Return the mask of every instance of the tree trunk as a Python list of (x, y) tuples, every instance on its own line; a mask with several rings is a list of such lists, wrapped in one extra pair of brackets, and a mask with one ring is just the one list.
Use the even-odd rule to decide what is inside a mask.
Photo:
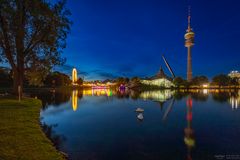
[(22, 97), (23, 89), (23, 85), (24, 67), (24, 39), (25, 31), (24, 33), (25, 19), (25, 10), (24, 1), (17, 1), (17, 5), (18, 21), (17, 19), (18, 29), (16, 35), (15, 41), (16, 45), (17, 57), (17, 69), (15, 70), (14, 77), (14, 94), (18, 94), (20, 97), (20, 98)]
[[(22, 98), (23, 90), (23, 72), (24, 71), (20, 72), (17, 70), (16, 69), (13, 73), (13, 91), (14, 95), (18, 96), (19, 94), (20, 98)], [(19, 92), (19, 88), (20, 86), (20, 90)]]

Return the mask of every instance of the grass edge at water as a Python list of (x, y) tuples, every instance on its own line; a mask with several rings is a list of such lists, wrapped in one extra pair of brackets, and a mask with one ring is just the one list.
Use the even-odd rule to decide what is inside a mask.
[(24, 98), (20, 103), (18, 100), (12, 99), (2, 99), (1, 97), (0, 102), (0, 159), (8, 160), (17, 159), (22, 159), (26, 160), (29, 159), (44, 160), (63, 160), (64, 158), (62, 154), (56, 150), (52, 143), (46, 136), (43, 132), (40, 125), (40, 121), (39, 117), (40, 115), (40, 111), (42, 104), (40, 100), (28, 98)]

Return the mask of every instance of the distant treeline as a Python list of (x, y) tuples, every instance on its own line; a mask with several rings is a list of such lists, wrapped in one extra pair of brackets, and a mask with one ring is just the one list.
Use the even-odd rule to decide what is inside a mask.
[[(36, 79), (33, 79), (29, 80), (26, 75), (25, 77), (24, 80), (24, 87), (58, 87), (67, 86), (71, 85), (72, 82), (69, 76), (65, 74), (58, 72), (50, 72), (44, 79), (40, 80), (39, 79), (37, 76)], [(0, 87), (5, 88), (12, 87), (13, 83), (12, 72), (7, 70), (1, 69), (0, 70)], [(83, 81), (80, 77), (77, 82), (80, 86), (83, 82)]]

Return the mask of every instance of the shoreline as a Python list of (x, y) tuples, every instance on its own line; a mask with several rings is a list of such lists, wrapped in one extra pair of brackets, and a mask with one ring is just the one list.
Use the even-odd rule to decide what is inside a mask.
[(4, 160), (13, 159), (38, 159), (47, 160), (49, 159), (64, 160), (67, 158), (66, 154), (56, 149), (52, 142), (46, 135), (43, 131), (41, 126), (40, 119), (41, 101), (37, 99), (25, 98), (20, 102), (17, 100), (10, 98), (0, 98), (0, 114), (1, 118), (0, 125), (0, 137), (2, 137), (0, 140), (0, 159), (6, 159)]
[[(157, 90), (171, 89), (175, 90), (180, 89), (240, 89), (240, 86), (222, 86), (216, 87), (218, 86), (201, 87), (196, 86), (184, 87), (173, 87), (165, 88), (167, 87), (150, 86), (143, 86), (138, 87), (132, 87), (130, 88), (126, 87), (129, 89), (147, 89), (152, 90), (159, 89)], [(63, 87), (38, 87), (24, 87), (24, 90), (56, 90), (73, 90), (77, 89), (81, 90), (88, 89), (92, 89), (92, 87), (84, 87), (80, 86), (78, 87), (67, 86)], [(0, 91), (4, 91), (5, 90), (10, 91), (12, 90), (11, 86), (10, 88), (6, 88), (0, 87)], [(106, 87), (110, 89), (118, 88), (118, 87), (114, 86), (116, 87)]]

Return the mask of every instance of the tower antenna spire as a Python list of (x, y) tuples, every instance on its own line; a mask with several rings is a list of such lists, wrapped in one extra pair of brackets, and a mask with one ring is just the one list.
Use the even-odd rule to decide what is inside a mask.
[(191, 6), (189, 4), (188, 9), (188, 31), (191, 31)]
[(188, 49), (187, 64), (187, 80), (188, 82), (192, 81), (192, 52), (191, 50), (194, 44), (194, 40), (195, 34), (192, 30), (191, 25), (191, 8), (189, 4), (188, 9), (188, 27), (186, 31), (186, 33), (184, 37), (185, 37), (185, 47), (189, 48)]

